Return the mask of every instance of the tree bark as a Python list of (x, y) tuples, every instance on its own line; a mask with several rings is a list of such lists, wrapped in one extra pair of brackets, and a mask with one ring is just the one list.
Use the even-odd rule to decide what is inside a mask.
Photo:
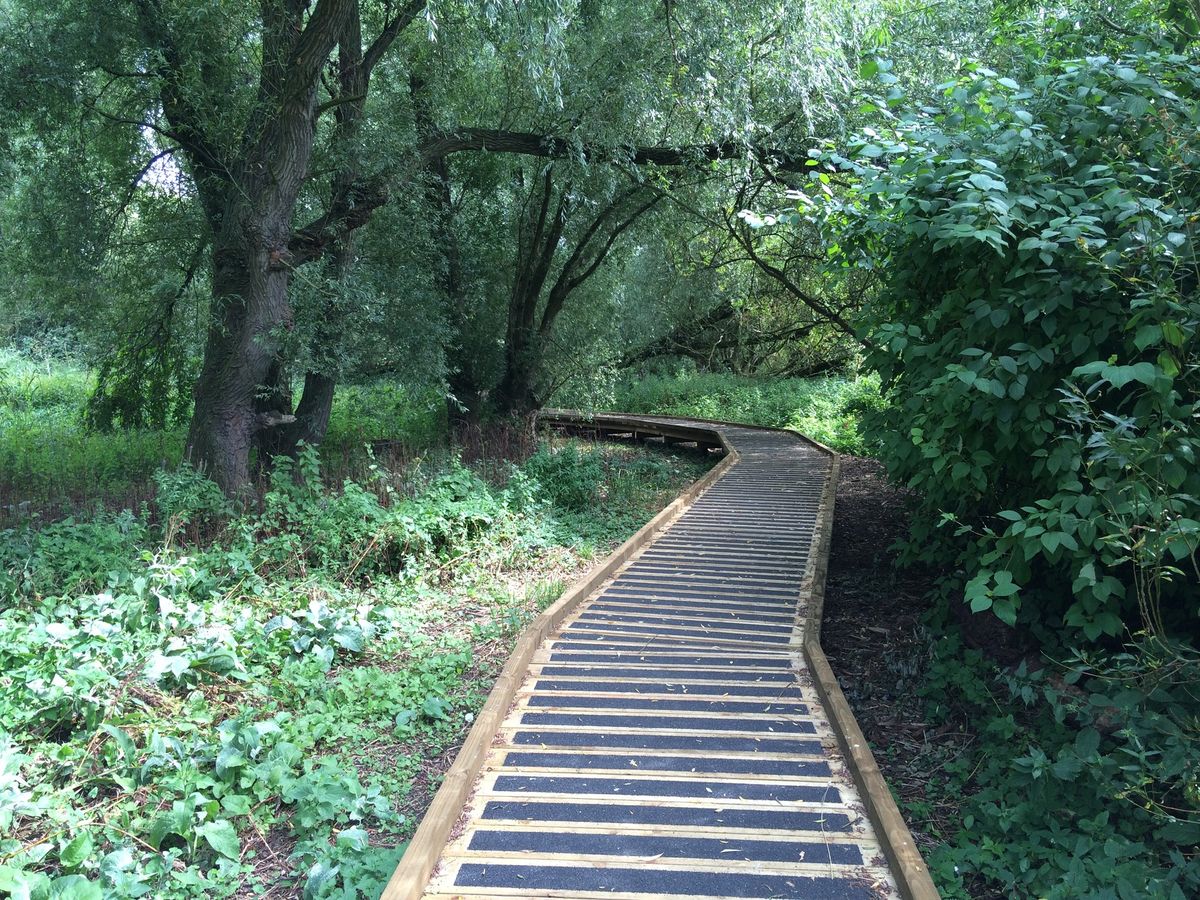
[(195, 169), (209, 225), (213, 232), (213, 304), (203, 363), (194, 391), (194, 410), (186, 445), (186, 457), (232, 496), (248, 485), (250, 453), (262, 421), (255, 404), (258, 390), (268, 379), (281, 329), (290, 326), (288, 245), (292, 235), (291, 220), (299, 192), (307, 173), (315, 136), (317, 79), (347, 20), (356, 10), (355, 0), (319, 0), (306, 20), (307, 1), (291, 0), (262, 5), (262, 56), (257, 97), (236, 152), (223, 151), (204, 129), (204, 117), (190, 107), (183, 60), (169, 30), (167, 18), (157, 0), (137, 0), (138, 15), (144, 33), (162, 54), (163, 107), (174, 128), (188, 137), (182, 145)]
[[(337, 94), (328, 105), (335, 111), (334, 156), (343, 162), (333, 177), (327, 213), (294, 235), (289, 245), (294, 266), (320, 257), (338, 281), (345, 283), (351, 277), (356, 259), (356, 231), (388, 197), (380, 184), (365, 184), (359, 158), (359, 143), (372, 71), (393, 43), (426, 6), (426, 0), (411, 0), (396, 12), (373, 41), (364, 48), (358, 0), (351, 0), (353, 6), (338, 38), (337, 71)], [(305, 375), (303, 390), (290, 422), (263, 433), (262, 454), (295, 456), (301, 443), (314, 447), (325, 441), (338, 379), (335, 371), (309, 370)], [(319, 357), (322, 351), (335, 346), (342, 336), (333, 309), (329, 308), (317, 330), (312, 348)]]
[(195, 406), (187, 440), (187, 457), (195, 466), (205, 472), (229, 495), (237, 494), (249, 481), (250, 452), (257, 432), (264, 423), (256, 401), (260, 386), (266, 383), (274, 359), (275, 329), (289, 321), (287, 272), (271, 268), (271, 249), (261, 235), (271, 230), (269, 224), (249, 215), (245, 227), (226, 237), (225, 245), (214, 253), (213, 272), (214, 308), (201, 371), (194, 390)]
[[(398, 36), (425, 6), (425, 0), (411, 0), (395, 12), (366, 51), (362, 50), (359, 0), (271, 0), (260, 5), (258, 93), (239, 137), (214, 132), (212, 111), (199, 108), (186, 41), (177, 41), (171, 17), (160, 0), (133, 0), (139, 27), (154, 58), (167, 134), (179, 143), (191, 169), (213, 240), (213, 298), (210, 324), (201, 371), (194, 388), (194, 410), (186, 446), (186, 457), (231, 495), (241, 492), (249, 481), (250, 454), (263, 429), (282, 428), (287, 418), (258, 409), (261, 388), (271, 382), (281, 331), (292, 324), (287, 292), (292, 269), (327, 252), (349, 256), (342, 239), (364, 223), (387, 196), (380, 185), (360, 185), (356, 169), (335, 178), (333, 203), (327, 213), (296, 233), (291, 225), (300, 189), (308, 175), (316, 132), (318, 80), (336, 45), (345, 49), (340, 68), (342, 95), (334, 106), (341, 128), (354, 129), (361, 116), (370, 72)], [(333, 385), (314, 372), (297, 412), (298, 433), (324, 434)]]
[(554, 212), (550, 214), (553, 191), (551, 168), (544, 173), (536, 215), (531, 211), (518, 235), (518, 261), (509, 308), (504, 373), (496, 391), (496, 407), (500, 413), (519, 416), (535, 411), (540, 405), (537, 389), (545, 348), (555, 324), (569, 297), (598, 271), (619, 237), (661, 200), (663, 195), (636, 184), (616, 194), (575, 237), (573, 246), (550, 283), (549, 276), (567, 224), (569, 212), (566, 200), (570, 189), (561, 190)]
[(420, 146), (420, 153), (428, 159), (465, 151), (485, 151), (518, 154), (553, 159), (567, 159), (579, 156), (590, 162), (606, 161), (625, 164), (673, 167), (702, 166), (715, 161), (751, 157), (771, 160), (773, 170), (788, 172), (802, 171), (810, 161), (806, 154), (798, 155), (777, 148), (753, 148), (741, 141), (726, 140), (703, 144), (671, 146), (640, 146), (624, 145), (610, 146), (587, 144), (581, 146), (565, 137), (556, 135), (470, 127), (461, 127), (426, 136)]

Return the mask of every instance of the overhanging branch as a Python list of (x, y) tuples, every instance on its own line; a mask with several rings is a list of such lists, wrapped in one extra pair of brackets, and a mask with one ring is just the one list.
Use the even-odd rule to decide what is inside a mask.
[(776, 170), (795, 171), (805, 167), (807, 159), (780, 150), (752, 149), (742, 142), (730, 140), (711, 143), (674, 146), (605, 146), (575, 142), (562, 136), (469, 127), (433, 133), (420, 144), (421, 157), (429, 159), (465, 151), (483, 151), (519, 154), (547, 158), (582, 158), (588, 161), (604, 161), (640, 165), (657, 165), (667, 167), (697, 166), (717, 161), (765, 156), (773, 160)]

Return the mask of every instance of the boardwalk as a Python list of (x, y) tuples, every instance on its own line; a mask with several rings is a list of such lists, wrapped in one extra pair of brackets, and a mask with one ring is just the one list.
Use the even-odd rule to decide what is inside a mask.
[(693, 501), (635, 540), (628, 559), (598, 586), (590, 585), (531, 647), (486, 738), (460, 784), (447, 784), (423, 826), (384, 897), (745, 897), (847, 900), (902, 896), (937, 897), (883, 785), (816, 644), (831, 500), (832, 454), (788, 432), (625, 416), (603, 422), (609, 430), (667, 431), (686, 439), (689, 426), (715, 430), (732, 454)]

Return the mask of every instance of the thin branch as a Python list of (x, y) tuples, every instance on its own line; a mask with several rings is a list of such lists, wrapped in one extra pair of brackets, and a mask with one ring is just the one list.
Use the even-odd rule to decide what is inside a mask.
[(368, 81), (375, 66), (386, 53), (395, 40), (426, 8), (428, 0), (412, 0), (387, 24), (363, 54), (362, 67)]

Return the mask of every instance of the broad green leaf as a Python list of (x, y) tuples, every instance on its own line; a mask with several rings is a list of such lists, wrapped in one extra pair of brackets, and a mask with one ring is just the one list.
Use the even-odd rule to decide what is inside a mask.
[(369, 843), (369, 835), (364, 829), (357, 827), (350, 827), (342, 830), (338, 832), (336, 842), (339, 847), (344, 847), (356, 851), (361, 851), (366, 849)]
[(1079, 757), (1086, 760), (1089, 759), (1098, 751), (1100, 743), (1100, 734), (1095, 728), (1089, 727), (1084, 727), (1077, 735), (1075, 741), (1075, 751)]
[(93, 840), (89, 831), (82, 831), (77, 835), (60, 851), (59, 858), (63, 867), (67, 869), (76, 868), (92, 854), (93, 848)]
[(203, 824), (196, 829), (198, 835), (206, 841), (213, 850), (227, 858), (237, 860), (241, 855), (241, 845), (232, 823), (224, 819), (213, 822)]

